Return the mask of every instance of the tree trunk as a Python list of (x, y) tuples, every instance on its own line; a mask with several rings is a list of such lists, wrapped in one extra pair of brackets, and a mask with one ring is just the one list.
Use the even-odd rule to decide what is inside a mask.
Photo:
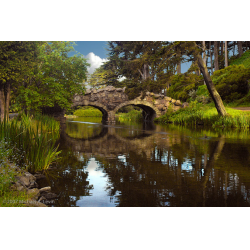
[(144, 64), (142, 69), (142, 73), (140, 69), (138, 69), (138, 70), (141, 75), (143, 80), (147, 80), (149, 77), (150, 79), (149, 68), (148, 64)]
[(238, 52), (240, 57), (243, 53), (242, 42), (243, 41), (238, 41), (237, 43), (238, 47)]
[[(206, 46), (205, 41), (202, 42), (203, 48), (203, 62), (205, 66), (206, 64)], [(204, 85), (206, 85), (205, 81), (204, 80)]]
[(5, 116), (7, 121), (8, 119), (9, 121), (9, 112), (10, 94), (10, 81), (8, 81), (4, 84), (0, 84), (0, 120), (3, 121), (4, 119)]
[(227, 45), (228, 45), (226, 40), (225, 42), (225, 67), (228, 67), (228, 50)]
[(7, 120), (9, 120), (9, 113), (10, 97), (10, 81), (7, 81), (5, 88), (5, 115)]
[[(180, 74), (181, 72), (181, 62), (178, 62), (177, 65), (177, 74)], [(180, 51), (178, 48), (177, 52), (178, 58), (180, 55)]]
[(209, 74), (206, 66), (203, 61), (201, 56), (198, 51), (195, 51), (194, 57), (198, 60), (198, 64), (202, 73), (207, 86), (209, 92), (215, 104), (218, 114), (222, 116), (226, 116), (227, 114), (227, 113), (221, 98), (214, 85)]
[(0, 84), (0, 117), (1, 123), (4, 119), (4, 115), (5, 105), (4, 106), (5, 100), (4, 89), (4, 85), (2, 84)]
[(177, 74), (180, 74), (181, 72), (181, 65), (180, 61), (177, 65)]
[(211, 42), (212, 41), (209, 41), (209, 45), (210, 57), (211, 70), (211, 74), (213, 74), (213, 66), (212, 55)]
[(215, 71), (218, 70), (219, 70), (219, 66), (218, 53), (218, 41), (214, 41), (214, 67)]

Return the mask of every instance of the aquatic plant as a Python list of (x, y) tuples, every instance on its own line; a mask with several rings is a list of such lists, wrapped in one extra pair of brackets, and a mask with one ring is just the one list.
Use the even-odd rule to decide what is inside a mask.
[[(55, 146), (56, 142), (56, 139), (58, 139), (59, 133), (58, 127), (56, 123), (50, 122), (47, 123), (48, 120), (38, 121), (36, 119), (36, 125), (33, 124), (33, 120), (29, 117), (25, 117), (20, 120), (16, 120), (8, 121), (4, 120), (0, 125), (0, 140), (4, 142), (7, 149), (12, 149), (12, 154), (8, 157), (19, 166), (25, 168), (29, 171), (33, 173), (37, 171), (41, 171), (47, 169), (52, 162), (58, 159), (59, 152), (57, 150), (59, 146)], [(48, 129), (49, 131), (44, 130)]]

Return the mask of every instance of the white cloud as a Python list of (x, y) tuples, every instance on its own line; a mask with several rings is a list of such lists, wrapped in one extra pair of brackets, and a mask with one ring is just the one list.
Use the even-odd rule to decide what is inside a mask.
[(91, 74), (93, 73), (95, 69), (101, 66), (104, 62), (108, 61), (107, 59), (103, 58), (103, 59), (96, 55), (92, 52), (91, 52), (84, 58), (88, 59), (88, 63), (90, 63), (90, 67), (88, 67), (88, 73)]

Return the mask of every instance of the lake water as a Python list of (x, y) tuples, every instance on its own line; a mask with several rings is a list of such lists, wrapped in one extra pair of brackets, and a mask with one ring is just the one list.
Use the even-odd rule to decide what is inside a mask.
[(250, 205), (250, 135), (249, 130), (243, 131), (236, 131), (216, 130), (200, 128), (187, 128), (170, 125), (158, 125), (151, 123), (131, 123), (111, 125), (102, 125), (100, 118), (79, 118), (67, 120), (59, 141), (62, 152), (60, 161), (50, 170), (46, 173), (47, 179), (39, 182), (40, 186), (52, 186), (52, 192), (60, 194), (60, 198), (50, 205), (52, 206), (107, 207), (119, 206), (123, 207), (188, 206), (216, 206), (228, 206), (241, 207)]

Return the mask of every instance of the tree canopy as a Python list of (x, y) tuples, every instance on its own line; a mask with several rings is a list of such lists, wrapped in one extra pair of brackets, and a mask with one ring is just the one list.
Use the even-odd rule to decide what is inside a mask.
[(4, 114), (3, 110), (7, 111), (8, 96), (11, 92), (13, 107), (17, 110), (32, 110), (39, 111), (43, 107), (52, 107), (56, 105), (63, 109), (69, 109), (74, 94), (79, 93), (83, 93), (84, 89), (83, 83), (87, 78), (87, 67), (89, 65), (84, 57), (80, 54), (76, 54), (72, 56), (68, 56), (69, 52), (74, 51), (73, 42), (58, 42), (54, 41), (52, 42), (0, 42), (0, 52), (1, 70), (0, 72), (1, 116)]

